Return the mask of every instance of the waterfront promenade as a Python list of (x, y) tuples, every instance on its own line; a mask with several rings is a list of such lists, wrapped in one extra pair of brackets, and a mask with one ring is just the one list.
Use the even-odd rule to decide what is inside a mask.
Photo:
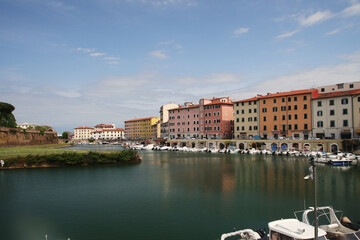
[(241, 149), (239, 150), (255, 148), (258, 149), (274, 150), (272, 151), (280, 150), (289, 151), (293, 150), (302, 151), (320, 151), (331, 152), (338, 151), (343, 149), (342, 144), (342, 140), (338, 139), (309, 139), (305, 140), (293, 139), (274, 139), (270, 140), (260, 139), (253, 139), (249, 140), (239, 139), (173, 139), (166, 142), (171, 146), (194, 148), (221, 149), (228, 148)]

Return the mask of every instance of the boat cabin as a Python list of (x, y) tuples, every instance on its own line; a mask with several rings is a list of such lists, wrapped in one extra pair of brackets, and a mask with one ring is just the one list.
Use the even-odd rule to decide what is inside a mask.
[[(308, 240), (315, 239), (315, 228), (308, 224), (301, 222), (296, 219), (281, 219), (283, 220), (278, 220), (268, 223), (269, 231), (269, 239), (272, 240)], [(326, 240), (326, 233), (323, 229), (318, 229), (318, 240)]]

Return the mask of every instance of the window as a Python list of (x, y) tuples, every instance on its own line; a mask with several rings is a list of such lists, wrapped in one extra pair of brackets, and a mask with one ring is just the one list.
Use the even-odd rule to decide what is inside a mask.
[(277, 130), (277, 125), (274, 125), (274, 130)]
[(273, 112), (277, 112), (277, 107), (273, 107)]
[(291, 115), (288, 115), (288, 120), (291, 120)]
[(318, 128), (323, 127), (323, 121), (319, 121), (318, 120), (317, 125)]
[(325, 88), (321, 88), (321, 92), (325, 92)]
[(294, 101), (297, 101), (297, 97), (294, 97)]
[(349, 88), (354, 88), (354, 86), (355, 85), (351, 84), (350, 83)]
[(282, 98), (282, 102), (285, 102), (285, 98)]
[(341, 104), (346, 105), (344, 104), (348, 104), (348, 99), (347, 98), (343, 98), (342, 100), (341, 98)]
[(335, 120), (331, 120), (330, 123), (330, 127), (335, 127)]
[(254, 130), (258, 130), (258, 127), (256, 126), (254, 126)]
[(254, 112), (255, 113), (257, 113), (257, 109), (255, 107)]
[(304, 109), (307, 109), (307, 104), (304, 104)]
[(257, 121), (257, 117), (254, 117), (254, 121)]
[(275, 114), (274, 119), (275, 122), (277, 120), (277, 116)]
[(358, 102), (360, 102), (360, 97), (357, 98)]
[(285, 120), (286, 119), (284, 114), (283, 116), (282, 114), (282, 120)]
[(252, 113), (252, 109), (249, 109), (249, 113)]
[(243, 115), (245, 112), (243, 108), (241, 112)]
[(307, 130), (308, 128), (308, 124), (304, 124), (304, 129)]
[(245, 120), (245, 118), (242, 118), (241, 121), (244, 122)]
[(317, 101), (317, 106), (320, 107), (322, 106), (322, 101)]
[(348, 113), (348, 109), (343, 109), (343, 115), (347, 115)]
[(248, 120), (248, 122), (252, 122), (252, 117), (249, 117)]
[(236, 114), (239, 114), (239, 110), (236, 110)]
[(323, 116), (323, 112), (320, 110), (321, 111), (317, 111), (317, 116)]
[(245, 129), (243, 125), (241, 130), (244, 131)]
[(295, 106), (294, 104), (294, 110), (297, 110), (298, 109), (296, 104)]
[(242, 102), (241, 105), (244, 106), (244, 102)]
[(291, 102), (291, 97), (288, 97), (288, 102)]
[(238, 125), (236, 129), (237, 129), (238, 132), (240, 129)]
[(348, 120), (343, 120), (343, 125), (344, 127), (348, 127)]
[(263, 100), (263, 104), (266, 104), (266, 100)]
[(263, 120), (265, 123), (266, 121), (266, 117), (264, 115)]
[(344, 84), (338, 84), (337, 87), (338, 85), (338, 89), (343, 89), (344, 88)]
[(273, 103), (276, 103), (276, 99), (273, 99)]
[(281, 111), (286, 111), (286, 106), (282, 106), (281, 109)]
[(238, 119), (237, 117), (236, 122), (239, 122), (239, 118)]
[(303, 96), (303, 100), (307, 100), (307, 96)]
[(264, 108), (262, 110), (263, 113), (267, 112), (267, 110), (268, 109)]
[(288, 126), (288, 130), (292, 130), (292, 125), (290, 123)]
[(308, 119), (306, 118), (308, 117), (306, 113), (304, 115), (304, 119)]
[(298, 128), (298, 124), (294, 124), (294, 129), (297, 130)]
[(330, 100), (329, 105), (332, 106), (334, 105), (334, 100), (332, 100), (334, 99)]
[(266, 125), (264, 125), (263, 128), (264, 131), (268, 130), (267, 129)]
[(330, 114), (331, 116), (335, 115), (335, 110), (330, 110)]
[(249, 126), (249, 130), (251, 131), (252, 130), (252, 126)]
[(288, 106), (288, 110), (291, 110), (291, 106)]

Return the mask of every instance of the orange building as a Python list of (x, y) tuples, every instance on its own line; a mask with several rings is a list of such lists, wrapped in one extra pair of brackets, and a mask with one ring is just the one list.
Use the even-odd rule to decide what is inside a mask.
[(260, 133), (261, 137), (270, 139), (285, 138), (290, 138), (297, 139), (302, 138), (307, 139), (311, 134), (312, 125), (311, 104), (312, 95), (317, 94), (317, 90), (298, 90), (296, 91), (284, 92), (273, 94), (268, 94), (264, 96), (259, 96), (259, 107), (260, 129)]

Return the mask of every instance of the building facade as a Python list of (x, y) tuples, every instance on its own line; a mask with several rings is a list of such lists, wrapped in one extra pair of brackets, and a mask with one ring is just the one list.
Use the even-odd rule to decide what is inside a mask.
[(253, 98), (234, 102), (234, 139), (247, 139), (260, 138), (259, 119), (259, 100), (257, 96)]
[(91, 138), (91, 134), (94, 130), (94, 128), (88, 127), (76, 127), (78, 128), (74, 128), (74, 135), (73, 139), (76, 140), (86, 140)]
[(191, 138), (210, 139), (233, 138), (233, 102), (229, 97), (225, 98), (200, 99), (199, 104), (195, 105), (191, 103), (186, 103), (182, 106), (169, 110), (169, 130), (171, 139), (178, 138)]
[(262, 138), (267, 139), (288, 138), (297, 139), (301, 138), (306, 139), (311, 135), (312, 126), (311, 107), (312, 94), (317, 93), (317, 90), (296, 90), (298, 91), (285, 92), (273, 94), (268, 94), (264, 96), (259, 96), (259, 108), (260, 130), (260, 134)]
[(359, 116), (360, 104), (357, 97), (360, 93), (360, 90), (353, 90), (351, 91), (343, 91), (331, 92), (319, 94), (313, 98), (312, 103), (313, 127), (313, 136), (316, 138), (343, 139), (350, 139), (356, 135), (356, 129), (359, 129)]
[(168, 139), (169, 137), (169, 109), (178, 108), (179, 106), (179, 105), (174, 103), (170, 103), (160, 107), (160, 138), (164, 139)]
[(158, 122), (161, 119), (157, 117), (147, 117), (149, 118), (134, 119), (125, 121), (125, 137), (129, 139), (151, 139), (152, 137), (152, 126)]
[(320, 87), (317, 88), (319, 94), (329, 93), (334, 92), (343, 92), (355, 90), (360, 89), (360, 81), (356, 82), (344, 83), (341, 83), (333, 85), (324, 86)]

